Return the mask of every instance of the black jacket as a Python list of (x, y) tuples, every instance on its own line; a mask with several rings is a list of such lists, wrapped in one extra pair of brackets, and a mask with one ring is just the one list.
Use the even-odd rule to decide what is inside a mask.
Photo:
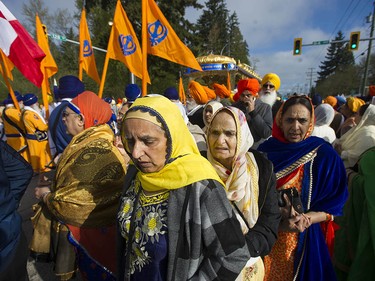
[(267, 159), (260, 152), (253, 150), (249, 150), (254, 154), (259, 170), (259, 195), (258, 199), (259, 211), (259, 216), (256, 224), (249, 231), (245, 236), (250, 253), (252, 257), (261, 256), (263, 257), (269, 253), (277, 239), (278, 229), (281, 217), (277, 196), (276, 185), (276, 178), (273, 169), (273, 163)]

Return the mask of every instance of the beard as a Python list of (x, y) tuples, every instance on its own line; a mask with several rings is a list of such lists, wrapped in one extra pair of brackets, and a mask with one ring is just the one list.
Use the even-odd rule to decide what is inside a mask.
[(259, 99), (263, 102), (270, 105), (271, 107), (275, 104), (277, 97), (277, 92), (275, 91), (270, 92), (269, 94), (262, 91), (259, 94)]
[(196, 100), (191, 100), (193, 101), (186, 101), (186, 105), (187, 113), (188, 113), (196, 107), (197, 107), (198, 104), (194, 101)]

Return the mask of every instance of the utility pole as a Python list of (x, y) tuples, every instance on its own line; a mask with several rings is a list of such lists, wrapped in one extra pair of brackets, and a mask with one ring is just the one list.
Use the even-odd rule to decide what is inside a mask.
[(373, 4), (374, 8), (373, 12), (371, 16), (372, 20), (371, 21), (371, 25), (370, 38), (367, 52), (367, 56), (366, 61), (364, 75), (362, 87), (362, 95), (365, 95), (365, 90), (367, 82), (368, 70), (370, 60), (372, 44), (372, 40), (374, 29), (375, 16), (374, 18), (375, 10), (375, 1)]
[(309, 84), (310, 82), (309, 87), (309, 92), (311, 92), (312, 84), (313, 74), (314, 76), (313, 72), (315, 68), (308, 68), (309, 72), (306, 73), (307, 77), (308, 79), (309, 77)]

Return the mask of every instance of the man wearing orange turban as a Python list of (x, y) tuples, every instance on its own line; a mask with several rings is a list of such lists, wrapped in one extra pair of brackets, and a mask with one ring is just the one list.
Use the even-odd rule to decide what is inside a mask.
[[(258, 145), (270, 136), (271, 136), (273, 119), (271, 106), (263, 102), (257, 98), (260, 87), (258, 80), (254, 78), (247, 79), (239, 80), (237, 87), (238, 91), (234, 96), (238, 95), (238, 100), (232, 105), (238, 108), (245, 113), (246, 118), (252, 135), (254, 139), (254, 145), (251, 147), (255, 149), (259, 146)], [(234, 99), (236, 100), (235, 96)]]
[[(189, 120), (192, 124), (197, 125), (202, 128), (204, 127), (203, 114), (204, 105), (210, 100), (216, 97), (214, 91), (206, 87), (195, 81), (189, 81), (188, 88), (186, 96), (187, 100), (186, 99), (187, 107), (187, 115)], [(207, 90), (213, 91), (211, 92)]]

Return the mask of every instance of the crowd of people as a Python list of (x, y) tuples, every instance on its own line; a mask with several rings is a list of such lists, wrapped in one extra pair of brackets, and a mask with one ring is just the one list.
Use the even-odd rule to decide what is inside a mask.
[[(374, 177), (375, 125), (375, 107), (370, 100), (362, 97), (292, 95), (282, 100), (278, 94), (281, 82), (277, 74), (268, 72), (262, 79), (246, 78), (238, 80), (234, 93), (218, 83), (206, 86), (196, 81), (190, 81), (186, 91), (186, 105), (175, 87), (169, 87), (159, 94), (142, 95), (140, 87), (136, 84), (126, 85), (122, 99), (100, 98), (73, 75), (63, 76), (54, 90), (56, 101), (51, 107), (50, 116), (45, 116), (34, 93), (22, 94), (16, 91), (5, 99), (1, 110), (2, 130), (0, 172), (2, 187), (0, 202), (0, 280), (27, 280), (26, 262), (29, 255), (37, 261), (53, 262), (56, 276), (61, 280), (69, 280), (80, 274), (83, 280), (237, 280), (373, 280), (375, 275), (371, 262), (375, 256), (373, 222), (375, 211)], [(39, 202), (33, 206), (33, 235), (28, 247), (17, 209), (21, 198), (32, 177), (39, 177), (34, 193)]]

